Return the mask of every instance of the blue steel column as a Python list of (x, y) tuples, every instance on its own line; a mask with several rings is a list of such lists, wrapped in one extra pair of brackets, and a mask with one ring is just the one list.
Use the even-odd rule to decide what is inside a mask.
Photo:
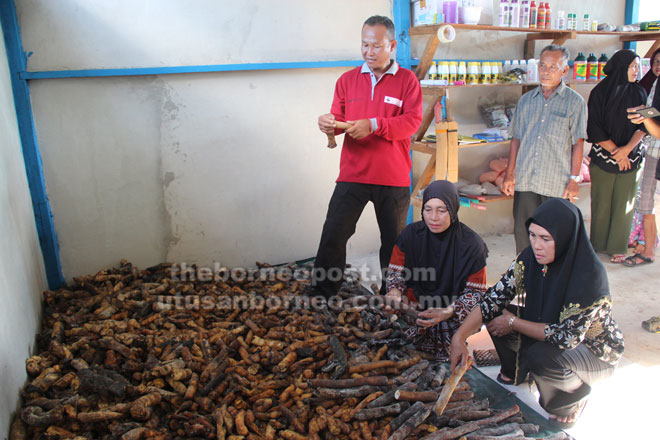
[(30, 98), (30, 92), (27, 81), (19, 78), (19, 73), (26, 70), (27, 59), (23, 51), (15, 7), (14, 0), (0, 0), (0, 17), (7, 54), (18, 124), (30, 193), (32, 201), (38, 236), (43, 256), (49, 289), (55, 289), (64, 285), (65, 281), (62, 273), (59, 252), (59, 247), (53, 221), (52, 214), (47, 196), (41, 159), (36, 136)]
[[(632, 24), (638, 22), (639, 8), (640, 0), (626, 0), (625, 13), (625, 19), (624, 24)], [(624, 49), (636, 50), (636, 42), (624, 42)]]
[[(397, 35), (397, 43), (396, 60), (402, 67), (411, 69), (411, 54), (410, 41), (408, 29), (411, 24), (410, 9), (410, 0), (393, 0), (393, 19)], [(412, 205), (410, 205), (408, 212), (407, 223), (412, 223), (414, 219), (413, 214)], [(411, 182), (410, 188), (411, 194), (413, 189), (413, 171), (411, 166), (410, 178)], [(410, 152), (411, 161), (412, 163), (412, 148)]]

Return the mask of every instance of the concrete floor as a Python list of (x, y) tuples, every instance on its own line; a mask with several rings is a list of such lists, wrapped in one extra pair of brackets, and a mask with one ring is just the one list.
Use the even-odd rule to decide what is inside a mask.
[[(660, 314), (660, 278), (658, 270), (660, 262), (633, 268), (611, 264), (607, 256), (602, 254), (601, 258), (607, 270), (614, 306), (613, 311), (615, 319), (624, 335), (626, 349), (624, 357), (614, 375), (606, 381), (598, 384), (593, 388), (592, 396), (577, 425), (568, 432), (578, 440), (638, 438), (660, 438), (660, 419), (657, 415), (657, 397), (660, 393), (660, 334), (649, 333), (641, 328), (641, 321)], [(509, 266), (515, 256), (514, 236), (507, 234), (484, 236), (490, 252), (488, 259), (488, 281), (491, 286)], [(538, 396), (535, 389), (530, 390), (526, 385), (515, 387), (502, 385), (543, 415), (547, 415), (537, 403)], [(492, 342), (486, 331), (482, 331), (468, 340), (470, 348), (492, 348)], [(349, 262), (355, 267), (367, 266), (373, 269), (378, 265), (377, 254), (361, 258), (354, 258)], [(498, 367), (481, 368), (493, 380), (499, 371)]]

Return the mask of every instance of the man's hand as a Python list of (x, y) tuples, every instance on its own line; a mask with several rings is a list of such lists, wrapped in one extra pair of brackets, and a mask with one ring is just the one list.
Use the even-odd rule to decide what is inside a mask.
[(454, 306), (450, 306), (445, 308), (431, 308), (419, 313), (419, 316), (425, 319), (417, 319), (416, 323), (418, 326), (427, 328), (438, 324), (452, 317), (454, 313)]
[(505, 309), (504, 308), (501, 315), (495, 318), (489, 322), (486, 326), (490, 333), (497, 337), (501, 337), (506, 335), (512, 332), (512, 330), (509, 326), (509, 322), (510, 318), (515, 317), (512, 313)]
[(515, 178), (512, 176), (505, 176), (505, 177), (500, 187), (501, 192), (506, 195), (511, 197), (514, 193), (515, 187)]
[(570, 202), (574, 202), (574, 198), (575, 200), (578, 196), (579, 190), (578, 182), (574, 181), (575, 180), (570, 179), (564, 193), (563, 197), (564, 199), (568, 199)]
[(453, 372), (458, 364), (460, 363), (467, 366), (469, 355), (465, 340), (458, 332), (453, 337), (451, 341), (450, 352), (450, 371)]
[(333, 114), (330, 113), (319, 116), (318, 120), (318, 124), (320, 131), (326, 134), (335, 134), (335, 118)]
[(371, 123), (368, 119), (361, 119), (356, 121), (347, 121), (349, 124), (353, 124), (351, 128), (345, 130), (345, 133), (352, 137), (354, 139), (359, 140), (364, 138), (371, 134), (372, 130)]

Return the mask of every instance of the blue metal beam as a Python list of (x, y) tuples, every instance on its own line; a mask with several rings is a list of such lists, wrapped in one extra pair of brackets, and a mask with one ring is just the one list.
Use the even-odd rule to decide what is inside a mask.
[(299, 69), (343, 67), (355, 67), (363, 64), (364, 60), (338, 60), (332, 61), (292, 62), (257, 63), (210, 65), (180, 66), (164, 67), (138, 68), (108, 69), (67, 70), (51, 71), (38, 71), (32, 72), (22, 70), (19, 74), (19, 78), (23, 80), (58, 78), (108, 77), (175, 74), (218, 72), (268, 70)]
[(62, 273), (58, 242), (51, 211), (46, 191), (41, 158), (38, 146), (31, 105), (29, 87), (26, 81), (19, 78), (19, 72), (25, 71), (27, 59), (23, 51), (15, 7), (13, 0), (0, 0), (0, 17), (7, 54), (18, 124), (26, 170), (40, 246), (42, 251), (49, 288), (54, 289), (61, 287), (66, 283)]
[[(396, 59), (400, 66), (411, 69), (411, 54), (410, 37), (408, 31), (411, 23), (410, 14), (410, 0), (393, 0), (393, 4), (392, 8), (393, 14), (393, 20), (397, 34), (397, 42)], [(412, 223), (414, 220), (413, 208), (411, 203), (408, 210), (407, 223)], [(410, 190), (412, 193), (413, 187), (413, 170), (411, 165), (410, 178), (411, 183)], [(410, 151), (411, 162), (412, 164), (412, 148)]]
[[(639, 8), (640, 0), (626, 0), (625, 13), (625, 24), (633, 24), (638, 22)], [(636, 42), (624, 42), (624, 48), (636, 51)]]

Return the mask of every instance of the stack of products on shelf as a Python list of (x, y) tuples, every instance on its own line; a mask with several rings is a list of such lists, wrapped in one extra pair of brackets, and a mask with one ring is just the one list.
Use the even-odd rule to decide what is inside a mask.
[[(537, 29), (578, 30), (578, 14), (574, 12), (567, 13), (563, 10), (557, 12), (556, 21), (553, 28), (552, 16), (553, 12), (549, 2), (540, 2), (525, 0), (500, 0), (499, 11), (496, 24), (502, 27)], [(589, 31), (598, 31), (598, 21), (593, 19), (589, 13), (584, 13), (580, 30)]]
[(537, 60), (506, 60), (503, 65), (501, 61), (433, 61), (429, 69), (426, 79), (421, 81), (421, 85), (437, 85), (441, 86), (452, 85), (474, 85), (478, 84), (533, 83), (538, 82), (538, 75)]

